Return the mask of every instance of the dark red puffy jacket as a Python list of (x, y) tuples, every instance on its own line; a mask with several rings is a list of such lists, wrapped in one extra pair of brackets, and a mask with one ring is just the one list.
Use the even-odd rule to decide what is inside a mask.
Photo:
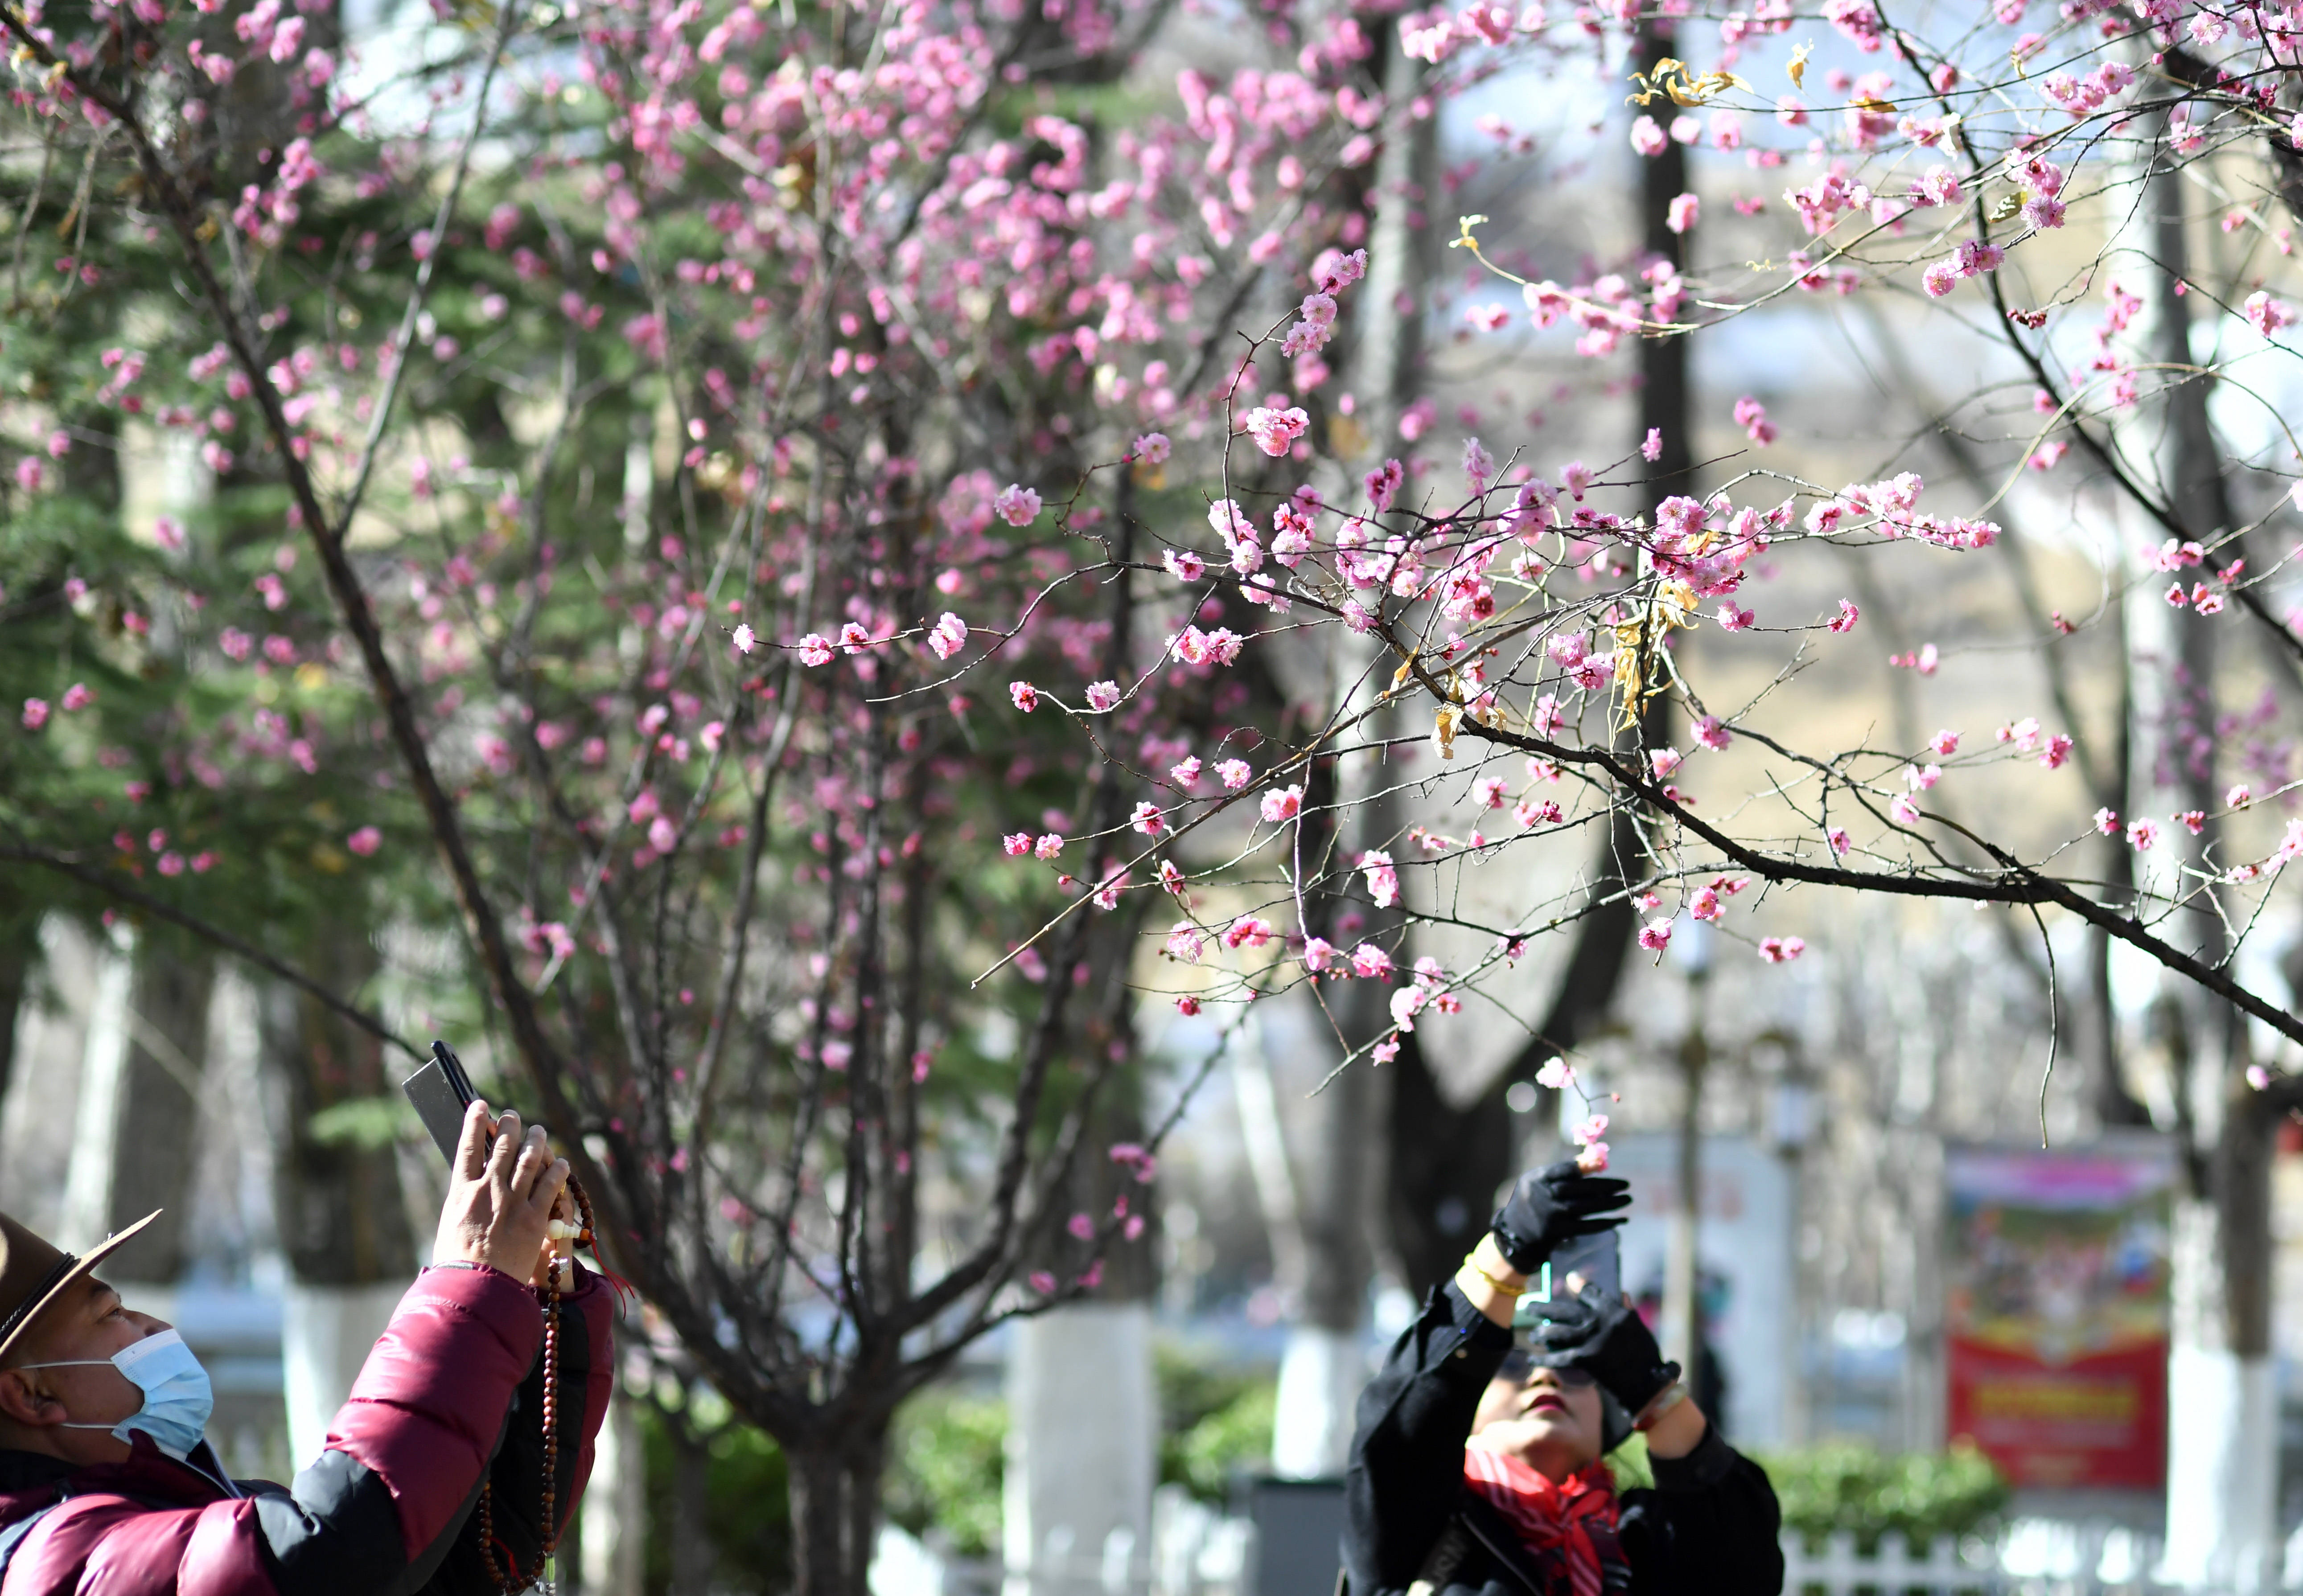
[[(39, 1519), (14, 1547), (0, 1580), (0, 1596), (66, 1596), (99, 1590), (106, 1596), (482, 1596), (492, 1590), (482, 1562), (475, 1508), (483, 1480), (491, 1482), (494, 1532), (524, 1574), (535, 1572), (541, 1547), (543, 1315), (536, 1289), (491, 1268), (427, 1268), (406, 1294), (330, 1429), (326, 1449), (289, 1488), (231, 1481), (205, 1444), (180, 1463), (137, 1433), (129, 1461), (84, 1469), (41, 1455), (0, 1450), (0, 1533), (37, 1514)], [(563, 1525), (586, 1480), (612, 1381), (612, 1295), (597, 1275), (579, 1270), (578, 1289), (562, 1298), (556, 1499)]]

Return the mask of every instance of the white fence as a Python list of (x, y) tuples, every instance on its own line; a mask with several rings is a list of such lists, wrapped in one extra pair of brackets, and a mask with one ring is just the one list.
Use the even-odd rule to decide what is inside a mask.
[[(1786, 1596), (2155, 1596), (2167, 1589), (2152, 1577), (2161, 1551), (2157, 1540), (2116, 1525), (2029, 1518), (2014, 1523), (1992, 1544), (1961, 1545), (1943, 1536), (1921, 1550), (1890, 1533), (1868, 1554), (1859, 1552), (1853, 1535), (1840, 1533), (1811, 1549), (1794, 1534), (1784, 1534)], [(884, 1532), (871, 1575), (873, 1596), (1247, 1596), (1253, 1530), (1248, 1520), (1217, 1514), (1171, 1486), (1157, 1494), (1151, 1544), (1140, 1549), (1126, 1532), (1118, 1532), (1098, 1549), (1050, 1542), (1028, 1567), (1005, 1567), (996, 1559), (945, 1559), (895, 1529)], [(2303, 1591), (2303, 1530), (2288, 1549), (2279, 1590)]]

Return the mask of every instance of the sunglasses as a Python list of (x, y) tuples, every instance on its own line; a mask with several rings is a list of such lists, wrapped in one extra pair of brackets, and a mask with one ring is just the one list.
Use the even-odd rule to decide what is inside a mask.
[[(1538, 1366), (1531, 1354), (1515, 1349), (1507, 1355), (1497, 1371), (1497, 1378), (1516, 1383), (1525, 1383)], [(1577, 1365), (1554, 1366), (1549, 1371), (1564, 1389), (1584, 1390), (1597, 1385), (1596, 1377), (1588, 1370)]]

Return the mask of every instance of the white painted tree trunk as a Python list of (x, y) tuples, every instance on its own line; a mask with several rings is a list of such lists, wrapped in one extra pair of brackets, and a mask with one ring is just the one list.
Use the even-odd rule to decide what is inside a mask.
[(406, 1289), (406, 1281), (350, 1287), (317, 1287), (291, 1281), (283, 1294), (282, 1348), (291, 1454), (299, 1468), (316, 1459), (325, 1446), (329, 1425), (349, 1395), (357, 1376)]
[(1070, 1306), (1015, 1323), (1007, 1371), (1009, 1424), (1003, 1495), (1003, 1546), (1008, 1596), (1101, 1596), (1110, 1565), (1140, 1565), (1150, 1546), (1152, 1498), (1157, 1469), (1157, 1405), (1152, 1363), (1152, 1315), (1148, 1302)]
[(2157, 1578), (2182, 1588), (2246, 1593), (2269, 1588), (2277, 1566), (2278, 1394), (2274, 1370), (2269, 1358), (2244, 1358), (2229, 1350), (2221, 1334), (2219, 1244), (2214, 1211), (2206, 1204), (2184, 1200), (2177, 1205), (2173, 1239), (2174, 1340), (2169, 1358), (2167, 1539)]
[(127, 1071), (130, 1034), (128, 1012), (132, 969), (132, 939), (122, 931), (99, 951), (97, 975), (87, 1018), (77, 1105), (72, 1132), (72, 1149), (55, 1241), (69, 1251), (83, 1252), (105, 1238), (113, 1187), (121, 1095)]
[(1358, 1397), (1369, 1376), (1359, 1334), (1303, 1322), (1291, 1327), (1278, 1375), (1272, 1454), (1273, 1473), (1285, 1479), (1317, 1479), (1341, 1476), (1347, 1459)]
[(618, 1384), (595, 1446), (594, 1468), (581, 1504), (581, 1587), (585, 1596), (640, 1596), (645, 1531), (645, 1458), (636, 1406)]

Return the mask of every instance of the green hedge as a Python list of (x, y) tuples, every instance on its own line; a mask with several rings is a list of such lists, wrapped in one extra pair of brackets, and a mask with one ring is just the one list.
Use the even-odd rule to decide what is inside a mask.
[(1814, 1547), (1836, 1530), (1852, 1532), (1861, 1550), (1871, 1551), (1885, 1533), (1899, 1530), (1914, 1549), (1925, 1548), (1937, 1534), (1962, 1537), (1991, 1533), (2009, 1501), (2009, 1486), (1988, 1458), (1967, 1443), (1941, 1453), (1885, 1454), (1862, 1444), (1840, 1442), (1760, 1455), (1782, 1505), (1784, 1526), (1798, 1532)]

